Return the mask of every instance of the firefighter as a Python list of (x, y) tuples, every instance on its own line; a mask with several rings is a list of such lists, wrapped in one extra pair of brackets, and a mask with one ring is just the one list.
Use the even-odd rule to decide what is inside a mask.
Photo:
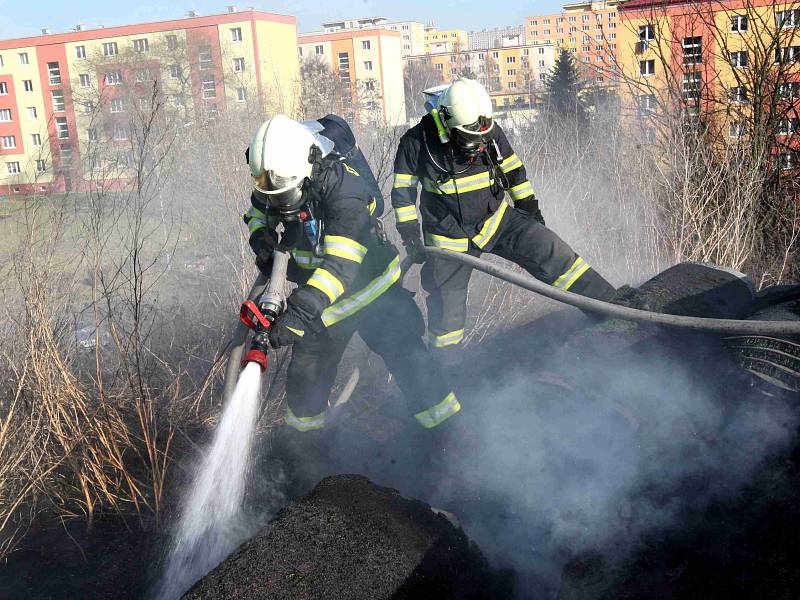
[(279, 246), (292, 252), (288, 277), (299, 285), (288, 297), (286, 310), (270, 329), (270, 343), (274, 348), (293, 346), (288, 372), (285, 423), (298, 432), (320, 431), (326, 425), (328, 398), (335, 379), (338, 364), (353, 333), (358, 333), (370, 349), (381, 356), (410, 404), (417, 424), (432, 430), (461, 410), (456, 396), (434, 372), (424, 341), (424, 321), (411, 293), (402, 287), (400, 261), (397, 250), (387, 242), (375, 213), (378, 202), (363, 177), (347, 160), (332, 151), (332, 142), (307, 126), (278, 114), (261, 125), (253, 137), (246, 156), (254, 183), (250, 208), (244, 219), (250, 231), (250, 243), (260, 270), (268, 277), (272, 252)]
[[(478, 256), (484, 251), (496, 254), (521, 266), (538, 279), (561, 289), (598, 299), (609, 299), (616, 290), (551, 230), (547, 228), (532, 186), (527, 177), (524, 165), (512, 148), (501, 127), (494, 122), (491, 100), (485, 89), (477, 81), (461, 78), (445, 88), (434, 90), (425, 106), (430, 111), (401, 138), (394, 165), (394, 179), (391, 197), (397, 228), (408, 254), (423, 265), (421, 282), (428, 295), (428, 343), (431, 348), (456, 348), (464, 337), (467, 292), (471, 269), (456, 262), (438, 258), (425, 258), (425, 245)], [(417, 188), (422, 185), (419, 206), (422, 234), (417, 209)]]

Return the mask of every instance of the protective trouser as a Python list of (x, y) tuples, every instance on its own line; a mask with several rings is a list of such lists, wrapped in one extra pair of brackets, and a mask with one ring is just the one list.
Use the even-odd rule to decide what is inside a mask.
[(461, 407), (455, 395), (436, 369), (423, 341), (424, 321), (411, 293), (397, 283), (369, 305), (350, 317), (314, 335), (309, 335), (292, 347), (292, 356), (288, 369), (286, 423), (299, 431), (310, 431), (324, 428), (329, 396), (335, 380), (338, 365), (353, 334), (358, 333), (368, 347), (382, 358), (401, 389), (418, 423), (428, 429), (432, 429), (459, 411)]
[[(561, 289), (598, 299), (609, 299), (616, 290), (553, 232), (521, 210), (511, 209), (507, 213), (492, 247), (487, 251), (520, 265), (536, 278)], [(464, 336), (468, 285), (472, 269), (457, 262), (436, 257), (427, 260), (422, 269), (422, 286), (429, 295), (427, 300), (428, 316), (428, 343), (431, 348), (447, 348), (459, 344)], [(482, 252), (470, 242), (469, 254), (479, 256)]]

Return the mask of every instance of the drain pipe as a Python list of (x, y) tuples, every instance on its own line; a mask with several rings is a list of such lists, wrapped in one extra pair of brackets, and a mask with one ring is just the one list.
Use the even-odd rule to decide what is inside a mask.
[(793, 336), (800, 336), (800, 321), (751, 321), (683, 316), (651, 312), (618, 305), (586, 297), (573, 293), (564, 291), (542, 282), (529, 275), (514, 272), (509, 269), (468, 254), (455, 252), (427, 246), (426, 251), (429, 256), (455, 261), (556, 301), (564, 303), (585, 311), (609, 317), (640, 323), (650, 324), (682, 329), (730, 335)]

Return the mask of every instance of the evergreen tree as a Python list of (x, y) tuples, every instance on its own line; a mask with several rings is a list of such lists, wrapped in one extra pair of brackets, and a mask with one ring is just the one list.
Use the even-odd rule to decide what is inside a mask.
[(583, 86), (573, 56), (567, 50), (562, 50), (557, 58), (551, 74), (547, 78), (546, 84), (548, 95), (547, 105), (550, 111), (565, 118), (576, 118), (582, 122), (585, 117), (585, 109), (581, 96)]

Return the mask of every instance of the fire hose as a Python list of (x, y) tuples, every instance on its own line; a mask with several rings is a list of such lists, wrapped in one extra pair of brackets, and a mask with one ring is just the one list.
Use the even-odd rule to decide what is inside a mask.
[(800, 335), (800, 321), (750, 321), (684, 316), (651, 312), (619, 305), (582, 296), (575, 293), (564, 291), (539, 281), (531, 276), (514, 272), (507, 268), (470, 255), (432, 247), (426, 247), (427, 255), (455, 261), (556, 301), (564, 303), (588, 312), (639, 323), (659, 325), (675, 328), (731, 335), (789, 336)]

